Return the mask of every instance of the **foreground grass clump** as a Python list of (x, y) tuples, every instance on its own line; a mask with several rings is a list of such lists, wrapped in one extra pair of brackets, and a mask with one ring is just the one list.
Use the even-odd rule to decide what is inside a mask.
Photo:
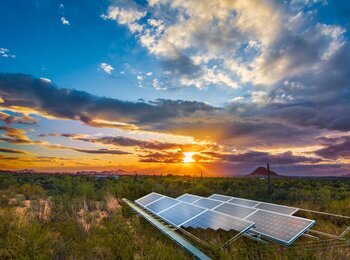
[[(18, 175), (0, 175), (0, 259), (22, 258), (31, 259), (184, 259), (191, 258), (176, 245), (144, 220), (131, 212), (120, 200), (124, 197), (133, 200), (153, 191), (175, 197), (186, 192), (205, 196), (215, 193), (227, 194), (251, 199), (268, 200), (266, 192), (266, 180), (234, 178), (208, 178), (198, 179), (187, 177), (128, 177), (97, 179), (92, 177)], [(350, 181), (346, 180), (284, 179), (273, 180), (274, 190), (272, 198), (273, 202), (318, 210), (322, 210), (350, 216)], [(274, 245), (262, 245), (245, 238), (241, 238), (231, 245), (219, 250), (215, 247), (202, 249), (216, 259), (339, 259), (350, 258), (349, 246), (333, 246), (330, 242), (313, 246), (298, 246), (287, 248)], [(215, 241), (219, 244), (225, 242), (223, 235), (217, 232), (203, 232), (201, 236)], [(337, 231), (334, 225), (321, 221), (323, 230)], [(341, 227), (350, 223), (337, 223)]]

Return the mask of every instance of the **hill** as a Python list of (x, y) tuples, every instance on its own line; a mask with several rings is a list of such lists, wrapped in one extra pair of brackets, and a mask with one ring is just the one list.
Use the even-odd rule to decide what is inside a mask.
[[(267, 168), (263, 167), (259, 167), (251, 173), (246, 176), (249, 177), (267, 177), (268, 175), (268, 173)], [(281, 175), (280, 175), (275, 172), (271, 170), (270, 171), (270, 176), (273, 177), (281, 177)]]

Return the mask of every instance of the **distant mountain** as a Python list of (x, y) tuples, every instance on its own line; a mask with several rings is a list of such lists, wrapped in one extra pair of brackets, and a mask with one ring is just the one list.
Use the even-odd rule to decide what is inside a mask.
[(341, 177), (350, 177), (350, 174), (346, 174), (348, 175), (344, 175)]
[(24, 170), (20, 170), (17, 172), (24, 173), (31, 174), (36, 173), (38, 172), (32, 169), (22, 169)]
[[(268, 175), (268, 173), (267, 168), (263, 167), (259, 167), (251, 173), (246, 176), (251, 177), (267, 177)], [(280, 175), (275, 172), (271, 170), (270, 171), (270, 176), (273, 177), (277, 177), (282, 176)]]

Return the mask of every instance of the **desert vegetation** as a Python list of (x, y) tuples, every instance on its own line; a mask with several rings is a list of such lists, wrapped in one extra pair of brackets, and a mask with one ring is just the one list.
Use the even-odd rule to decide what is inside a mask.
[[(167, 176), (168, 177), (123, 176), (118, 179), (110, 178), (99, 179), (94, 177), (35, 175), (13, 175), (1, 174), (0, 179), (0, 259), (26, 259), (187, 259), (191, 257), (143, 219), (134, 214), (122, 201), (123, 197), (133, 200), (153, 191), (175, 197), (186, 192), (206, 196), (215, 193), (227, 194), (241, 197), (268, 201), (317, 210), (326, 211), (338, 214), (350, 215), (350, 181), (342, 179), (327, 180), (305, 179), (273, 179), (274, 190), (271, 199), (266, 194), (266, 180), (241, 178), (198, 178)], [(304, 237), (294, 246), (288, 248), (271, 244), (261, 244), (246, 238), (240, 238), (230, 245), (220, 249), (215, 244), (206, 248), (201, 246), (211, 257), (218, 259), (320, 259), (345, 259), (350, 257), (350, 247), (346, 243), (338, 244), (330, 242), (307, 244), (308, 240)], [(319, 218), (321, 230), (339, 234), (349, 223), (343, 220)], [(226, 236), (217, 232), (192, 231), (209, 242), (214, 239), (220, 244), (225, 242)], [(313, 217), (311, 213), (300, 212), (306, 216)]]

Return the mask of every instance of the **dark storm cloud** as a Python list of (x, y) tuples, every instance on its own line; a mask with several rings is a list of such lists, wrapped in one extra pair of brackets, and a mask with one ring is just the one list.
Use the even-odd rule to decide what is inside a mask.
[(315, 154), (324, 158), (333, 159), (346, 158), (350, 158), (350, 136), (343, 136), (341, 137), (331, 138), (327, 138), (323, 137), (318, 139), (324, 146), (324, 148), (322, 148), (314, 152)]
[(317, 163), (323, 160), (318, 158), (313, 158), (301, 156), (297, 156), (293, 155), (290, 151), (284, 153), (278, 154), (270, 154), (266, 152), (253, 151), (249, 151), (245, 153), (231, 154), (227, 154), (212, 152), (205, 152), (204, 154), (212, 157), (217, 158), (223, 161), (245, 164), (264, 164), (269, 163), (277, 165), (289, 164), (310, 163)]
[[(212, 111), (216, 109), (202, 102), (175, 100), (158, 100), (151, 102), (130, 102), (104, 97), (98, 97), (85, 92), (72, 89), (62, 89), (40, 79), (37, 79), (27, 75), (19, 74), (0, 74), (0, 95), (5, 101), (2, 105), (3, 107), (18, 106), (27, 107), (55, 117), (79, 120), (87, 124), (95, 126), (113, 126), (113, 124), (108, 125), (107, 123), (96, 121), (97, 119), (145, 126), (145, 125), (168, 120), (172, 118), (187, 116), (199, 111)], [(114, 125), (117, 127), (123, 127), (123, 125)]]
[[(136, 102), (123, 101), (116, 99), (95, 96), (85, 92), (71, 89), (61, 89), (47, 82), (22, 74), (0, 74), (0, 95), (4, 100), (2, 107), (20, 106), (35, 110), (45, 115), (81, 121), (91, 126), (108, 127), (127, 127), (131, 125), (143, 130), (189, 135), (199, 139), (208, 139), (236, 147), (287, 145), (314, 144), (313, 137), (320, 134), (323, 129), (329, 129), (345, 131), (350, 130), (350, 124), (346, 111), (348, 106), (345, 101), (349, 94), (342, 84), (340, 94), (331, 93), (336, 96), (326, 102), (318, 101), (319, 94), (315, 91), (306, 90), (302, 87), (298, 88), (283, 84), (276, 84), (268, 94), (273, 102), (260, 106), (250, 102), (245, 103), (233, 102), (221, 107), (214, 107), (202, 102), (175, 100), (158, 100), (151, 102), (140, 101)], [(117, 137), (105, 137), (86, 141), (123, 146), (134, 146), (143, 149), (170, 149), (177, 144), (138, 140), (129, 138)], [(281, 96), (281, 92), (289, 92), (295, 97), (293, 102), (274, 102), (275, 98)], [(346, 74), (345, 69), (338, 69), (339, 73)], [(1, 140), (15, 142), (13, 139), (4, 140), (6, 136)], [(17, 139), (23, 143), (29, 140)], [(300, 99), (305, 92), (305, 100)], [(65, 137), (74, 138), (67, 133)], [(342, 59), (338, 56), (331, 59)]]

